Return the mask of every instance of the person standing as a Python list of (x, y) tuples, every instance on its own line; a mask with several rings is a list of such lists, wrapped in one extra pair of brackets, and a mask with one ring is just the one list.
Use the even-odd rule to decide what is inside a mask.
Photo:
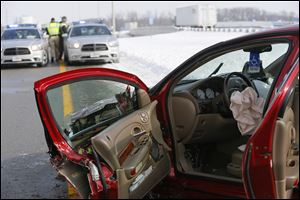
[(67, 17), (65, 16), (64, 15), (61, 19), (61, 21), (59, 25), (60, 25), (59, 38), (60, 42), (59, 47), (60, 52), (59, 57), (60, 61), (62, 58), (62, 56), (64, 52), (64, 41), (63, 34), (67, 34), (68, 30)]
[(49, 43), (51, 50), (51, 61), (53, 64), (54, 60), (54, 55), (57, 62), (59, 59), (59, 34), (60, 28), (59, 23), (55, 22), (55, 18), (51, 18), (51, 22), (49, 24), (47, 28), (47, 32), (49, 36)]

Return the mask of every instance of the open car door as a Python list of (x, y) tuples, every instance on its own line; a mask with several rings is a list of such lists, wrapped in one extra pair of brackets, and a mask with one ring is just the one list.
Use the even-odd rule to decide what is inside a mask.
[[(96, 191), (101, 193), (101, 189), (93, 191), (93, 181), (97, 181), (97, 173), (93, 172), (93, 164), (97, 163), (97, 157), (101, 164), (97, 166), (105, 166), (111, 173), (99, 173), (102, 179), (116, 183), (116, 187), (105, 187), (108, 191), (115, 189), (118, 198), (140, 198), (144, 196), (170, 172), (170, 160), (168, 152), (169, 148), (163, 139), (159, 121), (157, 119), (156, 109), (157, 101), (151, 102), (146, 85), (134, 75), (110, 69), (96, 68), (90, 69), (82, 69), (66, 72), (49, 77), (36, 82), (35, 87), (36, 98), (46, 135), (46, 139), (51, 153), (60, 155), (64, 158), (61, 163), (72, 163), (72, 173), (68, 173), (66, 167), (71, 164), (60, 164), (58, 171), (65, 176), (78, 191), (81, 196), (85, 198), (93, 196)], [(75, 171), (84, 178), (73, 181)], [(82, 189), (86, 183), (91, 185)], [(105, 181), (102, 183), (104, 188)], [(89, 154), (90, 150), (94, 152)]]
[(276, 89), (276, 91), (262, 122), (254, 134), (248, 142), (243, 157), (243, 180), (246, 193), (248, 198), (271, 199), (276, 198), (283, 199), (296, 197), (298, 198), (297, 190), (299, 177), (299, 78), (299, 60), (296, 60), (295, 62), (288, 72), (285, 78)]

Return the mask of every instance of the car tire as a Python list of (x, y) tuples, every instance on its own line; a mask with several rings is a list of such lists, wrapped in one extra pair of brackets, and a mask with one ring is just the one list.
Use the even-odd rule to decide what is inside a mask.
[(64, 54), (64, 61), (66, 65), (71, 65), (74, 63), (70, 61), (67, 53), (65, 51)]
[(45, 51), (43, 51), (43, 56), (42, 60), (43, 58), (42, 62), (37, 64), (38, 67), (42, 67), (46, 66), (49, 62), (49, 56), (47, 52)]
[(67, 60), (69, 61), (65, 61), (65, 63), (67, 66), (74, 65), (74, 62)]

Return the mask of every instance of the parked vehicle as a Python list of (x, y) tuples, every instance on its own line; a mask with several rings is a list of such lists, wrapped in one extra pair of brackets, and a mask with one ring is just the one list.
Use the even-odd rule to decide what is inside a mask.
[(214, 27), (217, 23), (217, 11), (215, 6), (213, 5), (197, 4), (199, 5), (194, 5), (176, 8), (176, 26), (180, 26), (187, 27), (185, 26), (192, 27), (199, 27), (210, 28)]
[(36, 24), (39, 22), (34, 18), (36, 17), (30, 16), (23, 16), (18, 19), (19, 22), (17, 23), (22, 24)]
[[(138, 198), (145, 197), (192, 198), (289, 198), (298, 197), (299, 164), (299, 25), (286, 28), (275, 29), (241, 37), (217, 44), (197, 53), (182, 64), (150, 90), (136, 75), (111, 69), (99, 68), (78, 69), (51, 76), (35, 82), (34, 87), (38, 108), (45, 131), (51, 163), (77, 191), (82, 198)], [(245, 94), (237, 104), (241, 110), (234, 110), (235, 97)]]
[(11, 25), (6, 28), (1, 35), (1, 65), (12, 65), (23, 64), (21, 65), (28, 64), (35, 64), (40, 67), (47, 65), (48, 61), (48, 38), (43, 36), (39, 29), (33, 24), (18, 24), (16, 25)]
[(75, 23), (70, 29), (69, 34), (64, 37), (66, 37), (65, 41), (65, 45), (64, 57), (67, 64), (71, 64), (75, 62), (97, 61), (114, 62), (119, 62), (119, 44), (117, 39), (111, 33), (106, 25), (99, 23), (89, 23), (82, 21), (83, 22)]

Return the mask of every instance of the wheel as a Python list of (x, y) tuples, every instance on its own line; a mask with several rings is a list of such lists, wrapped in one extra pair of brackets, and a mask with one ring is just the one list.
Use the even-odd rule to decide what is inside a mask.
[(43, 67), (47, 65), (49, 61), (49, 57), (47, 52), (46, 52), (44, 49), (43, 54), (42, 62), (37, 64), (38, 67)]
[[(232, 93), (237, 90), (240, 91), (241, 91), (247, 87), (251, 87), (255, 90), (257, 94), (259, 94), (255, 85), (251, 82), (252, 81), (243, 74), (238, 72), (233, 72), (229, 74), (228, 74), (224, 82), (224, 94), (223, 92), (225, 102), (224, 103), (228, 106), (226, 107), (230, 107), (230, 98)], [(233, 88), (229, 86), (229, 80), (234, 76), (239, 77), (242, 81), (238, 88), (234, 87)]]
[(74, 63), (70, 61), (67, 53), (65, 51), (64, 54), (64, 61), (66, 65), (71, 65)]

